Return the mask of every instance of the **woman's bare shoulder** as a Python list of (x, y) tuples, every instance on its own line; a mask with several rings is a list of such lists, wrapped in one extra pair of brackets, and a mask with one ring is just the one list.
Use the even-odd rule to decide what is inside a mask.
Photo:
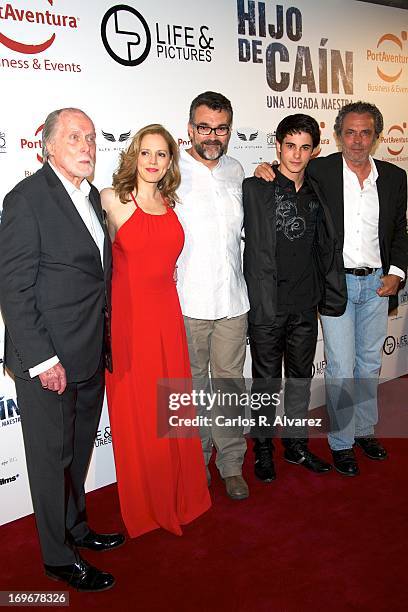
[(100, 193), (102, 208), (107, 212), (117, 207), (120, 203), (119, 198), (114, 189), (110, 187), (111, 188), (104, 188)]

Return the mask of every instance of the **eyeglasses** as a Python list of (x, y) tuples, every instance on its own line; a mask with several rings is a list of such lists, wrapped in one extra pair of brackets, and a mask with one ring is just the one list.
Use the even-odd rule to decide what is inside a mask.
[(230, 129), (230, 126), (218, 126), (214, 128), (210, 127), (210, 126), (192, 123), (193, 127), (197, 130), (198, 134), (207, 136), (211, 134), (213, 131), (216, 136), (225, 136), (229, 133)]

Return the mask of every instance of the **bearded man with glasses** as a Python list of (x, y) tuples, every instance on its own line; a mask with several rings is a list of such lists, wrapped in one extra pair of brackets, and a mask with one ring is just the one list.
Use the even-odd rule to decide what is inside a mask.
[[(200, 414), (207, 417), (206, 424), (199, 428), (205, 460), (208, 467), (213, 444), (217, 450), (216, 464), (225, 484), (227, 494), (233, 499), (245, 499), (249, 494), (247, 485), (242, 476), (242, 465), (246, 449), (246, 441), (239, 423), (240, 410), (238, 400), (231, 402), (231, 397), (238, 398), (244, 390), (243, 372), (246, 350), (247, 314), (249, 303), (241, 263), (241, 234), (243, 222), (242, 193), (243, 169), (238, 161), (226, 155), (230, 138), (233, 113), (230, 101), (220, 93), (206, 91), (191, 102), (188, 129), (192, 147), (180, 153), (181, 184), (178, 193), (181, 201), (176, 210), (185, 232), (185, 245), (178, 262), (177, 274), (179, 295), (186, 328), (191, 366), (195, 389), (214, 394), (218, 400), (199, 407)], [(210, 474), (207, 467), (207, 478), (210, 485)], [(235, 426), (229, 426), (231, 416)]]

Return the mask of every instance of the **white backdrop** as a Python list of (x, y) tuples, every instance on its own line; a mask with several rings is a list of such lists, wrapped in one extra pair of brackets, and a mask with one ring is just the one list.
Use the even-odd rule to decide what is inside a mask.
[[(189, 144), (186, 126), (190, 101), (199, 93), (208, 89), (222, 92), (231, 99), (235, 113), (229, 153), (240, 160), (249, 176), (260, 161), (275, 158), (275, 128), (285, 115), (301, 111), (312, 114), (320, 123), (322, 136), (321, 155), (336, 151), (332, 128), (337, 111), (345, 102), (363, 99), (376, 103), (384, 113), (385, 128), (375, 156), (408, 169), (407, 95), (408, 91), (408, 11), (349, 0), (296, 0), (291, 4), (245, 0), (171, 0), (125, 0), (126, 5), (104, 0), (15, 0), (0, 5), (0, 73), (3, 93), (0, 120), (0, 200), (20, 180), (40, 168), (42, 123), (49, 111), (68, 105), (83, 108), (95, 122), (97, 133), (97, 168), (94, 182), (99, 189), (110, 184), (120, 150), (126, 147), (133, 133), (147, 123), (163, 122), (183, 148)], [(32, 511), (19, 420), (13, 384), (9, 377), (0, 377), (0, 525)], [(399, 311), (389, 319), (389, 334), (384, 346), (383, 377), (392, 378), (408, 372), (408, 292), (401, 291)], [(96, 488), (115, 480), (109, 424), (105, 407), (87, 483), (88, 488)], [(322, 403), (322, 380), (325, 364), (321, 336), (316, 350), (313, 406)], [(249, 360), (245, 371), (250, 374)]]

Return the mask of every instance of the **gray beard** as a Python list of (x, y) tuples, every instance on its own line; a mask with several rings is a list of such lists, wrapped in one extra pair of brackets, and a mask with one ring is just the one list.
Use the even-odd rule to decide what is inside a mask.
[(204, 159), (209, 161), (213, 161), (219, 159), (224, 153), (226, 148), (219, 142), (217, 142), (218, 150), (211, 154), (203, 147), (203, 143), (194, 143), (194, 148), (200, 157)]

